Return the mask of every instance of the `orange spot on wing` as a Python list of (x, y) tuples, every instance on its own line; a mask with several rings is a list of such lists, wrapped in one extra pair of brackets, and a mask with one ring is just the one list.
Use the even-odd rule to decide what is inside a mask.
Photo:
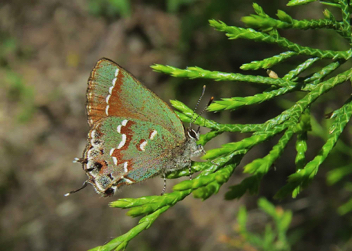
[(141, 139), (139, 143), (136, 144), (136, 147), (138, 151), (143, 151), (141, 147), (141, 144), (147, 141), (143, 139)]

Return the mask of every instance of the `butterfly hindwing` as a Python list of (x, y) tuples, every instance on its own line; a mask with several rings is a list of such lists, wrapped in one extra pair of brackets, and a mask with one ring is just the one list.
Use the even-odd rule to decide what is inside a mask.
[(85, 157), (87, 161), (85, 168), (90, 180), (94, 180), (95, 187), (97, 191), (102, 193), (109, 189), (116, 189), (121, 186), (136, 183), (141, 181), (158, 175), (168, 169), (172, 169), (173, 149), (178, 147), (174, 145), (176, 141), (174, 135), (161, 126), (150, 122), (132, 118), (114, 117), (108, 117), (100, 120), (91, 131), (89, 135), (87, 148), (85, 152)]

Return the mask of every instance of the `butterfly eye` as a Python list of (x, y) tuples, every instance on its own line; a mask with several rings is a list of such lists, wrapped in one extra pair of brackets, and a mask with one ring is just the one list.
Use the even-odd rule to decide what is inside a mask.
[(198, 139), (198, 136), (196, 132), (192, 129), (190, 130), (189, 130), (188, 134), (191, 138)]

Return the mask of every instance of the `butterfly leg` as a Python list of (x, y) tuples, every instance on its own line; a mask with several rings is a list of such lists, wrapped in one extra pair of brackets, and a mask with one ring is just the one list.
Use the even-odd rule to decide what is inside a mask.
[(80, 188), (69, 192), (64, 195), (66, 197), (83, 189), (87, 186), (88, 182), (88, 180), (86, 180)]
[(192, 174), (191, 165), (189, 165), (189, 177), (191, 181), (192, 179)]
[(166, 189), (166, 176), (164, 172), (163, 177), (164, 183), (162, 193), (161, 191), (161, 196), (165, 193)]

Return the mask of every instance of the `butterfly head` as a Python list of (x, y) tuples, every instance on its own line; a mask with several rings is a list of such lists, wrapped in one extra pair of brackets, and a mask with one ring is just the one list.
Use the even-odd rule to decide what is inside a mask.
[(188, 128), (187, 131), (187, 133), (189, 144), (191, 148), (191, 157), (197, 157), (205, 153), (205, 151), (202, 145), (196, 143), (199, 139), (200, 134), (199, 133), (199, 129), (198, 127), (197, 131), (193, 130), (192, 128)]

